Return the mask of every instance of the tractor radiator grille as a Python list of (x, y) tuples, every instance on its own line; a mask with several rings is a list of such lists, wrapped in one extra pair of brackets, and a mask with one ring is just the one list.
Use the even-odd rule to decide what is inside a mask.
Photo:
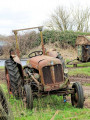
[(42, 69), (43, 73), (44, 83), (47, 84), (52, 84), (53, 83), (51, 74), (50, 67), (51, 66), (47, 66)]
[[(47, 67), (43, 67), (42, 69), (44, 81), (45, 84), (53, 84), (53, 81), (51, 71), (51, 66), (45, 66)], [(64, 81), (63, 80), (62, 66), (59, 64), (58, 64), (53, 66), (54, 68), (55, 84), (56, 83)]]
[(63, 80), (63, 79), (62, 66), (59, 64), (58, 64), (54, 66), (55, 78), (56, 82), (62, 82)]

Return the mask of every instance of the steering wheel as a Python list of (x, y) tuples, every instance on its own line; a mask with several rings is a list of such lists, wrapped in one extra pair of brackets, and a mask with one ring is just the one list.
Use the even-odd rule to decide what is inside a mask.
[(44, 53), (41, 51), (35, 51), (31, 53), (27, 56), (30, 58), (41, 55)]

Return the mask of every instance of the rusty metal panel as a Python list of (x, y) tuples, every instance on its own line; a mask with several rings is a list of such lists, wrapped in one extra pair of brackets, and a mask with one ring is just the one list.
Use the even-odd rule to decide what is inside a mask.
[(46, 55), (48, 56), (55, 57), (55, 59), (58, 55), (58, 52), (54, 49), (48, 49), (50, 50), (46, 51)]
[(62, 82), (63, 81), (63, 77), (62, 68), (61, 64), (58, 64), (54, 66), (55, 78), (55, 82)]
[(28, 65), (30, 65), (30, 67), (40, 70), (38, 69), (41, 69), (46, 66), (50, 66), (51, 65), (51, 61), (53, 61), (53, 64), (61, 64), (61, 61), (59, 59), (52, 57), (44, 55), (40, 55), (42, 56), (36, 56), (29, 59), (31, 60), (28, 60)]

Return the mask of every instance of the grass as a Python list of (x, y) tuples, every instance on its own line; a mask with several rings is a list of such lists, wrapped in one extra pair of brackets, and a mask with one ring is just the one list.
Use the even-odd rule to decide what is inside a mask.
[(74, 76), (79, 75), (86, 76), (90, 76), (90, 67), (86, 67), (88, 68), (82, 68), (70, 69), (69, 72), (69, 76), (71, 76), (76, 75)]
[(86, 86), (90, 86), (90, 83), (82, 83), (82, 85)]
[[(90, 62), (85, 63), (77, 64), (77, 67), (90, 67)], [(66, 65), (68, 68), (73, 67), (73, 65)]]
[(0, 69), (4, 69), (4, 66), (0, 66)]
[[(55, 116), (54, 120), (84, 120), (82, 119), (89, 120), (90, 118), (90, 109), (86, 108), (80, 109), (72, 107), (71, 103), (63, 103), (63, 101), (62, 97), (54, 95), (55, 96), (49, 96), (37, 99), (34, 99), (34, 106), (33, 110), (31, 110), (25, 109), (21, 100), (16, 100), (11, 94), (10, 98), (8, 96), (8, 94), (7, 97), (8, 99), (9, 98), (9, 103), (10, 101), (11, 108), (13, 112), (13, 114), (15, 118), (15, 120), (50, 120), (54, 115), (57, 110), (58, 110), (58, 114)], [(5, 93), (7, 94), (7, 93), (7, 88), (5, 84), (3, 84), (1, 85)]]

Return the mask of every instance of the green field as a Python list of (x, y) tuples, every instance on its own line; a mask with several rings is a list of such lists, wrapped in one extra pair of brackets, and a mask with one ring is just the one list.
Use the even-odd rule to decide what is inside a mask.
[[(29, 110), (25, 109), (24, 104), (23, 106), (22, 100), (17, 100), (11, 95), (9, 98), (8, 95), (5, 96), (8, 98), (8, 99), (10, 103), (11, 109), (15, 118), (15, 120), (49, 120), (54, 116), (54, 118), (53, 120), (90, 120), (90, 109), (88, 108), (79, 109), (77, 108), (72, 107), (71, 103), (64, 103), (62, 97), (54, 95), (52, 96), (48, 96), (43, 98), (35, 99), (34, 100), (34, 106), (33, 110)], [(3, 84), (1, 85), (5, 93), (7, 94), (7, 88), (5, 84)], [(58, 112), (55, 116), (54, 115), (57, 111)]]
[[(69, 76), (72, 76), (75, 75), (76, 77), (77, 75), (82, 75), (82, 76), (90, 76), (90, 62), (87, 62), (87, 63), (81, 63), (81, 64), (77, 64), (77, 67), (76, 68), (73, 68), (73, 65), (66, 65), (67, 68), (69, 68)], [(70, 68), (73, 68), (73, 69), (70, 69)], [(78, 68), (79, 67), (79, 68)]]
[(2, 66), (0, 66), (0, 69), (4, 69), (4, 67)]
[[(64, 103), (63, 100), (62, 96), (56, 96), (56, 95), (44, 97), (42, 98), (34, 99), (34, 105), (33, 110), (24, 109), (26, 108), (24, 106), (22, 100), (16, 100), (11, 94), (10, 98), (8, 95), (7, 88), (5, 84), (1, 84), (2, 87), (10, 104), (15, 120), (49, 120), (54, 116), (54, 119), (52, 120), (90, 120), (90, 108), (86, 108), (80, 109), (72, 107), (71, 103), (70, 102)], [(90, 67), (85, 67), (83, 68), (69, 69), (69, 74), (70, 76), (75, 75), (81, 75), (90, 76)], [(55, 116), (53, 115), (57, 112), (57, 114)], [(0, 67), (0, 68), (4, 68), (2, 67)], [(87, 85), (90, 86), (90, 84)]]
[[(90, 67), (90, 62), (85, 63), (77, 64), (77, 67)], [(73, 67), (73, 65), (66, 65), (68, 68)]]
[(87, 68), (81, 68), (69, 69), (69, 76), (71, 76), (76, 75), (74, 76), (79, 75), (86, 76), (90, 76), (90, 67), (85, 67)]

